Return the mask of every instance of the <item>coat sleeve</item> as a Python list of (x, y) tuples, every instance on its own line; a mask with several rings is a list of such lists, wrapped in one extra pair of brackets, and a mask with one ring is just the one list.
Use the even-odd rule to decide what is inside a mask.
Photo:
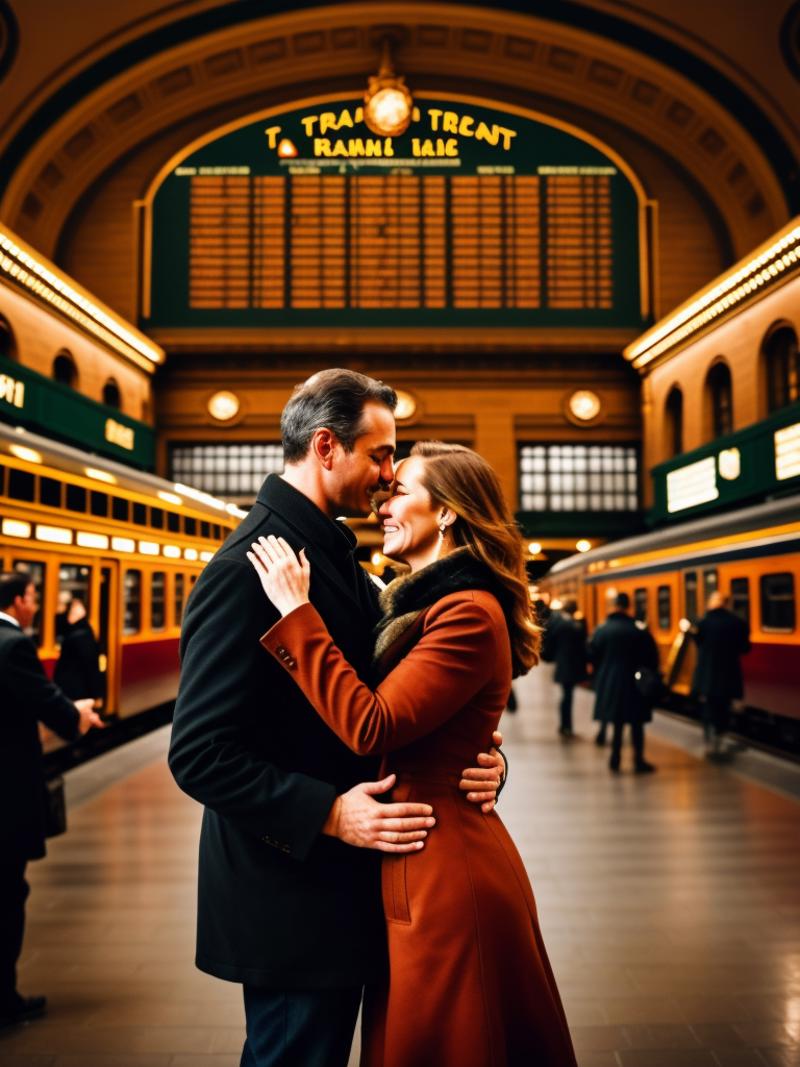
[(30, 708), (31, 714), (63, 739), (69, 741), (78, 737), (79, 715), (74, 704), (64, 694), (59, 687), (48, 679), (32, 641), (23, 638), (14, 642), (5, 660), (3, 667), (9, 688), (19, 695), (21, 703)]
[(350, 749), (360, 754), (381, 754), (400, 748), (433, 731), (463, 707), (487, 682), (494, 671), (495, 649), (494, 622), (486, 609), (472, 600), (445, 598), (429, 610), (421, 638), (375, 690), (363, 683), (333, 641), (315, 607), (305, 603), (275, 624), (262, 638), (262, 644), (293, 677), (319, 715)]
[(266, 694), (253, 695), (254, 678), (263, 678), (262, 652), (253, 623), (263, 615), (264, 596), (249, 567), (234, 560), (218, 560), (209, 564), (188, 605), (184, 626), (180, 687), (175, 710), (168, 764), (180, 788), (200, 803), (237, 824), (241, 828), (298, 859), (305, 859), (317, 838), (336, 797), (336, 787), (306, 775), (284, 770), (254, 751), (248, 740), (248, 726), (256, 699), (263, 700)]

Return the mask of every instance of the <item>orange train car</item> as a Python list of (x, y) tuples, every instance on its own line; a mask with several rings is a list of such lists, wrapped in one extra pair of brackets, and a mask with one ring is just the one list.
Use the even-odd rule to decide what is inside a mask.
[(742, 660), (745, 685), (744, 704), (750, 736), (760, 737), (787, 751), (800, 751), (800, 628), (797, 613), (797, 596), (800, 585), (800, 496), (795, 495), (608, 544), (556, 563), (539, 585), (553, 597), (574, 596), (585, 614), (590, 632), (606, 617), (608, 596), (625, 591), (630, 597), (636, 617), (647, 624), (659, 647), (663, 675), (677, 706), (687, 706), (696, 658), (696, 647), (682, 627), (703, 615), (709, 595), (717, 589), (730, 599), (730, 607), (750, 624), (752, 651)]
[(245, 512), (188, 486), (178, 485), (33, 434), (0, 423), (0, 567), (29, 572), (38, 590), (40, 607), (31, 631), (46, 669), (51, 673), (58, 656), (59, 613), (71, 596), (80, 596), (86, 604), (88, 617), (101, 646), (101, 667), (105, 678), (103, 712), (107, 718), (126, 719), (173, 700), (177, 692), (179, 635), (183, 608), (198, 574)]

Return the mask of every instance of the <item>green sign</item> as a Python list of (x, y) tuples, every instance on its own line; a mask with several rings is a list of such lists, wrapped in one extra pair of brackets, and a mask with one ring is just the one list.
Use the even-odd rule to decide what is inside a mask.
[(142, 469), (153, 470), (155, 465), (155, 434), (152, 428), (123, 414), (116, 409), (93, 401), (66, 386), (51, 380), (19, 364), (0, 358), (0, 420), (27, 428), (64, 442)]
[(359, 101), (347, 100), (262, 117), (221, 132), (175, 164), (155, 192), (148, 221), (152, 229), (146, 268), (146, 326), (535, 326), (644, 326), (639, 198), (621, 164), (600, 147), (556, 123), (487, 107), (420, 97), (408, 130), (397, 138), (378, 137), (365, 126)]

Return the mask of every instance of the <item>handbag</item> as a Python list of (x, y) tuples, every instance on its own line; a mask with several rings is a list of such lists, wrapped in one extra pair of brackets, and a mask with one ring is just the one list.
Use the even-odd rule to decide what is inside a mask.
[(50, 838), (58, 836), (66, 832), (67, 826), (64, 780), (62, 775), (48, 780), (45, 784), (45, 837)]

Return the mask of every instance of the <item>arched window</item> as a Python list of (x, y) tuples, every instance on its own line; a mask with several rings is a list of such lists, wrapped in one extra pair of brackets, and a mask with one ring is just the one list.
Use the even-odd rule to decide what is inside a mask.
[(733, 428), (732, 382), (729, 368), (725, 362), (717, 362), (709, 372), (706, 383), (707, 394), (710, 405), (710, 421), (711, 437), (716, 438), (730, 433)]
[(675, 385), (669, 392), (665, 406), (665, 413), (666, 437), (668, 453), (668, 457), (680, 455), (683, 451), (683, 395), (681, 389)]
[(102, 395), (104, 404), (117, 409), (121, 409), (121, 394), (118, 384), (115, 379), (109, 378), (104, 385)]
[(766, 363), (768, 408), (769, 412), (778, 410), (800, 399), (800, 357), (797, 334), (791, 326), (782, 326), (770, 333), (764, 343), (763, 350)]
[(76, 388), (78, 379), (78, 371), (72, 354), (67, 349), (62, 349), (56, 356), (53, 362), (52, 369), (52, 376), (55, 381), (72, 388)]
[(15, 360), (17, 356), (16, 344), (13, 332), (9, 323), (3, 316), (0, 316), (0, 357), (11, 360)]

